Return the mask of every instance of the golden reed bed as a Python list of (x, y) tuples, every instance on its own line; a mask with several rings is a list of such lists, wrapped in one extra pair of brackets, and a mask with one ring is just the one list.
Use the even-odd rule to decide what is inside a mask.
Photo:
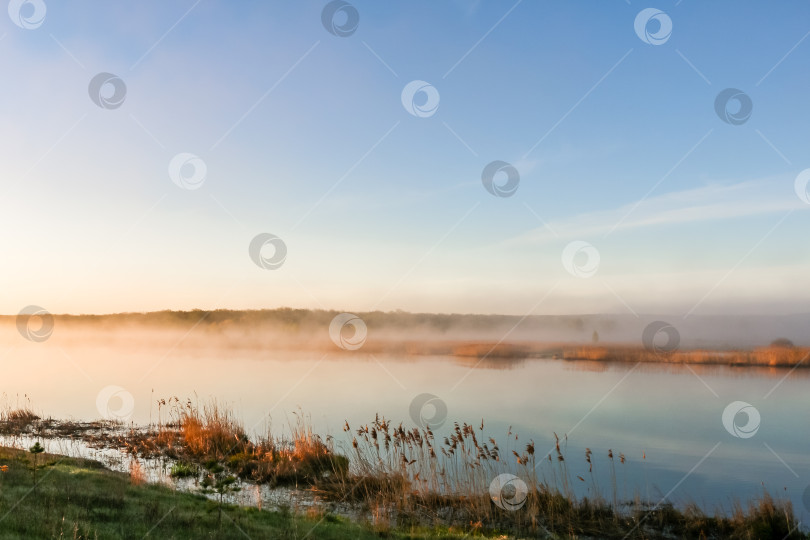
[(398, 342), (369, 340), (360, 352), (417, 355), (446, 355), (460, 357), (504, 359), (535, 358), (555, 358), (567, 360), (583, 360), (605, 362), (635, 362), (770, 367), (801, 367), (810, 366), (810, 348), (774, 346), (755, 348), (751, 350), (721, 350), (701, 349), (679, 350), (668, 352), (649, 350), (639, 346), (615, 344), (605, 345), (590, 345), (524, 342), (520, 343), (429, 341)]

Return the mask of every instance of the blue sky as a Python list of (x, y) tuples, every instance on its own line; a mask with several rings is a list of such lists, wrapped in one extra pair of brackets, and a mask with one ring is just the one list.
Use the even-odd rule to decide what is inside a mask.
[[(0, 220), (4, 221), (1, 312), (14, 313), (32, 303), (54, 312), (109, 312), (154, 309), (296, 307), (492, 313), (787, 313), (805, 311), (810, 295), (802, 285), (810, 266), (805, 244), (809, 207), (794, 193), (794, 178), (810, 165), (806, 157), (810, 44), (810, 6), (805, 2), (575, 2), (391, 2), (353, 1), (360, 23), (346, 38), (330, 34), (320, 20), (326, 2), (219, 2), (58, 3), (45, 1), (47, 12), (38, 28), (20, 29), (9, 16), (0, 20), (4, 73), (0, 94), (3, 175)], [(247, 254), (251, 239), (264, 232), (278, 235), (288, 247), (288, 258), (275, 270), (260, 269)], [(520, 174), (520, 186), (512, 197), (495, 197), (482, 186), (481, 171), (495, 159), (511, 163)], [(740, 88), (753, 102), (752, 116), (740, 126), (723, 122), (715, 112), (715, 97), (725, 88)], [(88, 95), (88, 82), (100, 72), (113, 73), (127, 85), (123, 105), (110, 110), (97, 106)], [(418, 118), (402, 107), (402, 89), (414, 79), (430, 83), (441, 97), (435, 114)], [(199, 189), (184, 190), (169, 179), (168, 164), (179, 153), (197, 154), (207, 167)], [(672, 35), (660, 45), (647, 44), (633, 30), (637, 13), (653, 6), (672, 20)], [(570, 241), (588, 242), (600, 259), (589, 278), (569, 273), (560, 257)], [(37, 6), (22, 5), (24, 18)]]

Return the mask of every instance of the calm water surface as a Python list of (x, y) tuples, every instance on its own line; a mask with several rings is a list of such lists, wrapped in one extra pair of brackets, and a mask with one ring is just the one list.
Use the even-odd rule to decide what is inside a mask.
[[(676, 505), (695, 502), (707, 510), (730, 509), (735, 501), (746, 501), (761, 494), (764, 485), (772, 495), (790, 498), (801, 521), (810, 522), (805, 492), (810, 484), (810, 399), (806, 371), (692, 367), (621, 364), (610, 365), (543, 359), (517, 361), (371, 355), (355, 352), (314, 353), (235, 350), (218, 345), (153, 349), (113, 342), (97, 343), (54, 339), (45, 343), (13, 342), (4, 348), (2, 390), (11, 406), (29, 397), (37, 413), (62, 418), (89, 420), (119, 409), (126, 400), (115, 394), (100, 413), (96, 397), (110, 384), (124, 388), (133, 398), (132, 422), (146, 423), (157, 418), (157, 398), (217, 399), (232, 406), (249, 431), (284, 433), (298, 411), (309, 416), (316, 431), (346, 444), (350, 439), (341, 431), (345, 420), (354, 428), (373, 420), (377, 412), (396, 423), (414, 426), (408, 410), (414, 397), (423, 393), (434, 394), (446, 404), (448, 418), (436, 432), (443, 436), (455, 421), (479, 425), (483, 418), (486, 436), (493, 436), (505, 449), (510, 425), (519, 438), (509, 444), (521, 451), (532, 438), (541, 456), (554, 447), (554, 433), (567, 436), (563, 454), (580, 495), (588, 494), (588, 484), (577, 481), (576, 476), (589, 477), (584, 448), (593, 450), (595, 474), (605, 496), (610, 489), (608, 449), (614, 450), (618, 495), (626, 500), (637, 495), (656, 503), (665, 496)], [(737, 438), (726, 430), (721, 420), (725, 407), (735, 401), (745, 401), (760, 411), (759, 430), (750, 438)], [(620, 451), (627, 457), (624, 465), (617, 463)], [(430, 418), (434, 411), (429, 404), (423, 413)], [(743, 413), (736, 418), (739, 425), (747, 423)]]

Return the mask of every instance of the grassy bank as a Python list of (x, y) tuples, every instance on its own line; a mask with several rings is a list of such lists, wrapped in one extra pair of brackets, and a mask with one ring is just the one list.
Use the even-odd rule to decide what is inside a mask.
[[(140, 483), (135, 476), (110, 471), (94, 461), (41, 453), (35, 458), (30, 452), (0, 447), (0, 472), (0, 497), (0, 539), (134, 539), (151, 538), (170, 539), (291, 538), (334, 539), (369, 539), (382, 537), (380, 531), (327, 514), (296, 515), (290, 512), (277, 512), (225, 505), (220, 523), (218, 503), (199, 495), (181, 492), (163, 486)], [(413, 530), (409, 531), (386, 531), (387, 538), (462, 538), (461, 534), (446, 530), (442, 531)], [(34, 471), (34, 458), (38, 465)]]
[[(456, 424), (448, 437), (436, 438), (430, 429), (405, 428), (378, 417), (368, 425), (343, 427), (348, 440), (344, 446), (314, 434), (302, 416), (291, 427), (291, 437), (282, 440), (269, 435), (251, 440), (230, 410), (210, 402), (201, 408), (174, 399), (160, 402), (160, 422), (146, 428), (41, 420), (29, 410), (0, 411), (0, 433), (34, 437), (80, 438), (94, 447), (116, 448), (138, 458), (167, 457), (173, 465), (170, 476), (190, 478), (220, 501), (243, 481), (245, 486), (286, 484), (308, 491), (316, 504), (299, 514), (261, 512), (251, 508), (223, 507), (203, 497), (158, 486), (145, 486), (136, 466), (129, 475), (107, 471), (94, 462), (40, 455), (40, 471), (35, 471), (31, 452), (0, 450), (0, 465), (9, 465), (9, 471), (0, 474), (0, 538), (108, 538), (142, 538), (154, 526), (153, 538), (228, 538), (241, 536), (240, 528), (251, 538), (373, 538), (375, 534), (396, 538), (453, 538), (457, 535), (509, 538), (660, 538), (805, 539), (789, 501), (773, 499), (767, 494), (733, 508), (730, 514), (709, 515), (696, 505), (676, 509), (668, 501), (628, 500), (619, 488), (625, 467), (633, 466), (621, 452), (608, 450), (569, 456), (565, 435), (546, 455), (510, 431), (503, 446), (485, 432), (485, 425)], [(491, 492), (493, 479), (510, 472), (524, 491), (508, 495), (515, 504), (506, 510)], [(336, 504), (354, 523), (324, 513)], [(586, 488), (588, 497), (578, 497), (576, 486)], [(33, 489), (35, 475), (42, 481)]]

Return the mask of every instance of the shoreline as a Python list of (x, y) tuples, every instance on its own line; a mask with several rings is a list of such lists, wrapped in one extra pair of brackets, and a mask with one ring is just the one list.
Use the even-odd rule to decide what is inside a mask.
[[(226, 515), (256, 508), (229, 506), (234, 490), (212, 491), (209, 486), (234, 486), (241, 490), (267, 488), (302, 490), (315, 501), (284, 519), (308, 519), (312, 515), (350, 529), (352, 533), (332, 538), (378, 537), (401, 538), (461, 538), (470, 535), (503, 538), (670, 538), (746, 538), (754, 534), (757, 538), (806, 539), (789, 501), (772, 498), (764, 489), (761, 496), (738, 504), (729, 514), (709, 513), (691, 503), (679, 508), (669, 502), (617, 499), (618, 469), (625, 467), (625, 456), (617, 451), (586, 452), (586, 460), (592, 467), (610, 471), (610, 483), (600, 488), (594, 479), (579, 477), (568, 467), (567, 438), (557, 438), (557, 447), (547, 457), (535, 455), (534, 443), (507, 442), (503, 448), (483, 431), (485, 426), (457, 425), (443, 445), (428, 428), (404, 430), (381, 417), (368, 424), (343, 429), (353, 443), (344, 449), (312, 432), (306, 423), (297, 424), (288, 439), (249, 438), (231, 412), (212, 401), (199, 408), (177, 404), (160, 423), (147, 427), (108, 422), (72, 422), (38, 418), (28, 410), (5, 410), (0, 419), (1, 432), (24, 443), (47, 437), (41, 426), (63, 441), (80, 439), (97, 449), (114, 449), (128, 460), (129, 472), (114, 472), (124, 489), (160, 488), (192, 497), (208, 496), (198, 504), (207, 505), (209, 515), (224, 506)], [(519, 506), (505, 511), (492, 494), (492, 479), (508, 473), (510, 478), (524, 486)], [(17, 465), (37, 468), (35, 455), (22, 448), (14, 450)], [(579, 482), (593, 482), (594, 491), (589, 498), (576, 497), (572, 486)], [(163, 466), (163, 476), (149, 474), (148, 463)], [(283, 504), (268, 512), (275, 519), (286, 512)], [(53, 462), (88, 459), (52, 457)], [(0, 448), (0, 465), (10, 462)], [(262, 508), (261, 497), (252, 503)], [(0, 507), (4, 490), (0, 483)], [(83, 466), (83, 471), (101, 468)]]

